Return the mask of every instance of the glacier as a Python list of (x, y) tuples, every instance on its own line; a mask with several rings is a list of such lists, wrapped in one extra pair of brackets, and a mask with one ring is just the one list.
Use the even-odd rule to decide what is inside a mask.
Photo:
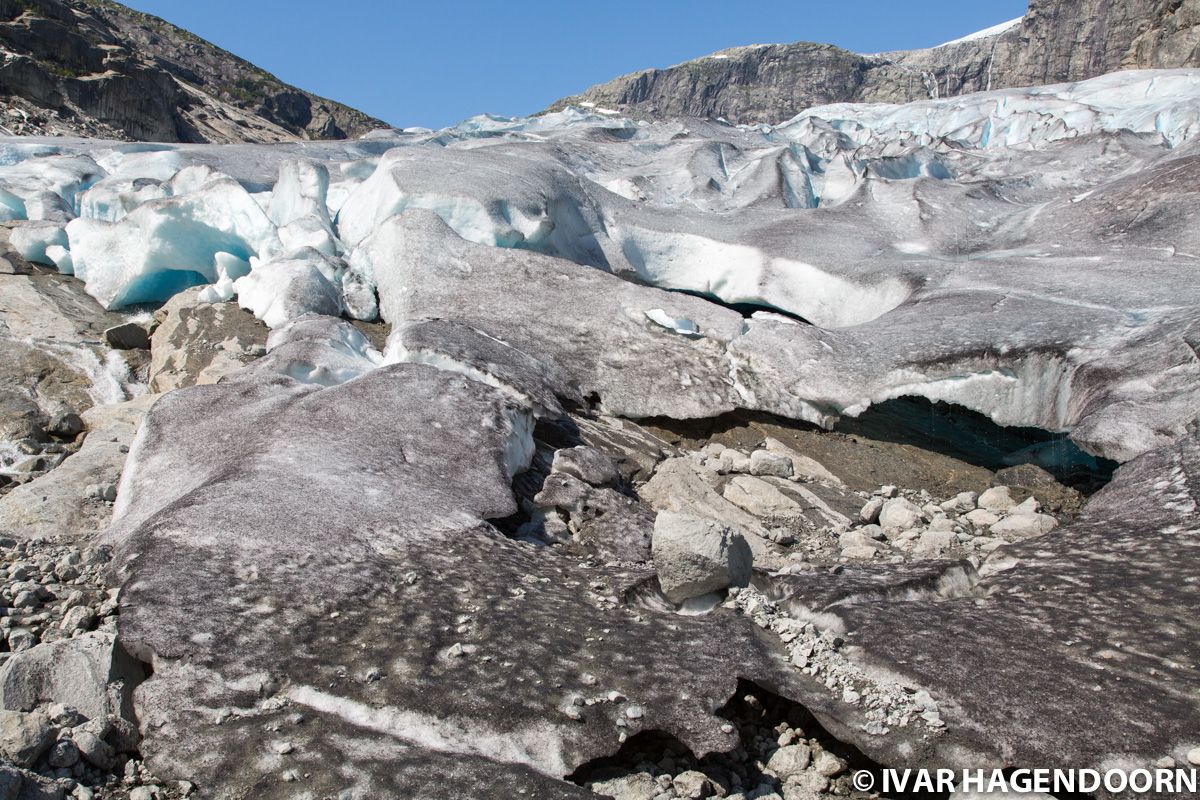
[[(1138, 765), (1194, 748), (1195, 701), (1170, 684), (1193, 657), (1197, 473), (1200, 469), (1200, 290), (1192, 276), (1200, 254), (1200, 70), (1129, 71), (1068, 85), (996, 91), (905, 105), (834, 105), (810, 109), (778, 127), (681, 118), (650, 122), (580, 107), (532, 118), (484, 115), (443, 130), (379, 131), (353, 141), (223, 146), (0, 138), (0, 217), (20, 258), (53, 267), (100, 304), (104, 324), (36, 330), (28, 297), (0, 299), (17, 353), (37, 347), (69, 363), (94, 403), (122, 401), (146, 390), (94, 349), (107, 328), (155, 317), (146, 383), (163, 389), (129, 446), (109, 441), (121, 479), (102, 540), (114, 553), (123, 646), (155, 669), (135, 694), (148, 764), (217, 794), (297, 797), (290, 763), (314, 774), (309, 796), (412, 796), (417, 785), (447, 799), (501, 784), (512, 796), (593, 797), (563, 779), (611, 755), (640, 732), (658, 732), (700, 757), (739, 745), (723, 710), (750, 682), (802, 703), (832, 735), (880, 763), (934, 765), (988, 760), (1100, 766), (1121, 746)], [(865, 490), (778, 437), (820, 425), (860, 462), (871, 462), (849, 421), (914, 398), (930, 417), (949, 403), (1011, 429), (1020, 467), (1121, 463), (1115, 478), (1060, 529), (959, 560), (883, 562), (869, 541), (870, 559), (826, 569), (795, 554), (768, 520), (812, 512), (814, 542), (858, 534)], [(744, 596), (674, 606), (658, 594), (648, 562), (655, 512), (686, 510), (713, 516), (745, 533), (759, 572)], [(814, 623), (852, 642), (837, 655), (898, 694), (944, 724), (890, 723), (802, 669), (727, 604), (788, 619), (790, 644)], [(923, 470), (933, 456), (897, 445), (906, 469)], [(1123, 719), (1159, 722), (1131, 745)], [(1114, 708), (1101, 731), (1072, 724), (1105, 710)], [(935, 516), (958, 491), (913, 509)], [(992, 469), (955, 461), (964, 482)], [(277, 750), (262, 730), (291, 737)]]
[[(1117, 73), (1074, 84), (992, 92), (898, 106), (836, 105), (814, 108), (779, 126), (732, 126), (697, 120), (642, 123), (578, 108), (529, 119), (479, 116), (447, 130), (380, 133), (346, 143), (224, 147), (11, 139), (1, 144), (0, 204), (15, 221), (13, 244), (24, 257), (75, 274), (108, 309), (162, 301), (190, 286), (206, 285), (206, 301), (237, 301), (275, 328), (310, 312), (406, 323), (406, 260), (440, 258), (411, 251), (400, 221), (418, 210), (436, 215), (458, 238), (492, 249), (531, 252), (642, 284), (809, 323), (788, 328), (776, 318), (748, 314), (738, 334), (708, 340), (721, 353), (724, 387), (692, 409), (753, 408), (828, 425), (890, 398), (909, 394), (965, 405), (1007, 425), (1031, 425), (1070, 433), (1091, 453), (1125, 461), (1170, 439), (1194, 420), (1199, 403), (1185, 384), (1195, 367), (1171, 343), (1192, 325), (1195, 289), (1177, 275), (1200, 251), (1194, 226), (1184, 226), (1156, 179), (1188, 168), (1200, 125), (1200, 72), (1173, 70)], [(665, 398), (639, 405), (646, 416), (678, 413)], [(1095, 385), (1120, 361), (1122, 380)], [(601, 392), (601, 407), (631, 409)], [(663, 305), (647, 300), (638, 314)], [(1138, 215), (1134, 202), (1155, 210)]]

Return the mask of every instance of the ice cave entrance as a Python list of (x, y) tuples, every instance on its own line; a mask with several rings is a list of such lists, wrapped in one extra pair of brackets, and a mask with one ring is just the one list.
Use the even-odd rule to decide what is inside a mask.
[(1054, 433), (1037, 428), (1000, 426), (984, 415), (961, 406), (914, 397), (902, 397), (873, 405), (857, 418), (842, 418), (835, 428), (839, 432), (919, 447), (949, 455), (962, 461), (992, 470), (1024, 464), (1033, 464), (1047, 471), (1062, 483), (1087, 493), (1097, 490), (1109, 481), (1118, 463), (1087, 454), (1064, 433)]

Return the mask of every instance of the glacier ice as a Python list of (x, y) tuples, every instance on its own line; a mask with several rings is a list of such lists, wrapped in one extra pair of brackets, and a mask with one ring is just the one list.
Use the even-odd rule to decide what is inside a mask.
[(275, 227), (246, 190), (229, 177), (194, 169), (183, 171), (172, 180), (172, 196), (142, 204), (116, 222), (80, 217), (66, 226), (76, 275), (85, 281), (89, 292), (107, 308), (117, 308), (135, 303), (165, 300), (184, 288), (218, 280), (214, 256), (221, 251), (247, 260), (250, 256), (271, 257), (281, 248)]
[(1155, 135), (1172, 148), (1195, 137), (1200, 130), (1196, 99), (1200, 92), (1200, 74), (1195, 70), (1144, 70), (1117, 72), (1077, 83), (969, 94), (960, 97), (905, 104), (834, 104), (808, 109), (775, 129), (775, 134), (799, 142), (808, 143), (825, 135), (843, 137), (857, 147), (909, 139), (929, 143), (943, 142), (972, 149), (1031, 147), (1066, 139), (1119, 130)]
[[(515, 273), (506, 279), (487, 270), (484, 282), (497, 305), (487, 324), (518, 338), (526, 355), (568, 371), (562, 343), (539, 342), (506, 313), (560, 317), (573, 291), (609, 293), (583, 309), (615, 315), (603, 334), (593, 313), (570, 316), (599, 350), (633, 333), (686, 331), (695, 348), (668, 371), (677, 391), (654, 390), (637, 402), (614, 388), (619, 354), (590, 356), (552, 382), (562, 392), (590, 385), (604, 407), (630, 414), (713, 414), (741, 405), (827, 424), (902, 394), (964, 404), (1001, 422), (1068, 431), (1093, 452), (1127, 459), (1161, 444), (1191, 424), (1199, 407), (1190, 357), (1196, 292), (1181, 276), (1200, 249), (1189, 193), (1176, 191), (1192, 174), (1200, 125), (1200, 71), (1124, 71), (1081, 83), (983, 93), (905, 105), (833, 105), (809, 109), (781, 126), (736, 126), (705, 120), (630, 121), (593, 109), (570, 109), (529, 119), (481, 116), (441, 131), (379, 132), (355, 141), (231, 147), (13, 140), (0, 141), (0, 218), (13, 226), (12, 245), (26, 257), (75, 273), (107, 308), (161, 300), (184, 288), (204, 284), (203, 300), (239, 303), (276, 328), (312, 311), (403, 326), (419, 357), (467, 363), (483, 343), (456, 329), (454, 346), (431, 343), (430, 310), (412, 299), (429, 288), (412, 280), (431, 268), (451, 282), (480, 278), (482, 254), (446, 244), (466, 240)], [(525, 274), (553, 275), (555, 302), (523, 296), (544, 289)], [(483, 318), (450, 306), (442, 309), (460, 326)], [(702, 313), (691, 304), (708, 300), (736, 308)], [(435, 234), (421, 212), (438, 218), (454, 237)]]
[(324, 254), (311, 248), (305, 248), (253, 266), (249, 273), (232, 282), (239, 305), (249, 310), (271, 328), (278, 328), (309, 313), (336, 317), (342, 314), (343, 304), (339, 287), (341, 269)]
[(55, 262), (47, 253), (48, 247), (64, 247), (69, 243), (62, 225), (28, 223), (13, 228), (10, 235), (10, 243), (15, 251), (28, 261), (43, 264), (54, 264)]

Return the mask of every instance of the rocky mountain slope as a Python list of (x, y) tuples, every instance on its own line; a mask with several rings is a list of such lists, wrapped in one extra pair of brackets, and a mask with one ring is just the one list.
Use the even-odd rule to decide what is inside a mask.
[(671, 67), (631, 73), (554, 103), (549, 111), (572, 105), (598, 106), (637, 116), (691, 116), (726, 119), (735, 123), (779, 123), (810, 107), (834, 102), (905, 102), (994, 89), (1081, 80), (1120, 69), (1200, 67), (1200, 0), (1032, 0), (1025, 18), (1002, 32), (929, 49), (862, 55), (833, 46), (806, 42), (736, 47)]
[(813, 107), (783, 126), (744, 128), (694, 119), (647, 122), (573, 110), (527, 119), (476, 118), (442, 132), (393, 132), (350, 141), (226, 146), (0, 138), (0, 745), (0, 786), (38, 798), (420, 798), (858, 800), (850, 774), (883, 767), (1162, 769), (1200, 765), (1200, 536), (1200, 285), (1200, 70), (1127, 70), (1080, 82), (898, 104)]
[(0, 0), (0, 129), (15, 134), (75, 135), (166, 142), (273, 142), (300, 139), (340, 139), (388, 126), (355, 110), (284, 84), (272, 75), (182, 29), (109, 0)]

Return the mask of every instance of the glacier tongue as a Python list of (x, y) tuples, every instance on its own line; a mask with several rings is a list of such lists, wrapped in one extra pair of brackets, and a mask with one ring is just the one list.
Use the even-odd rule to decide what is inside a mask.
[[(827, 424), (893, 396), (912, 394), (967, 405), (1001, 422), (1068, 430), (1095, 453), (1126, 459), (1167, 441), (1186, 427), (1199, 405), (1188, 385), (1195, 366), (1176, 357), (1188, 334), (1195, 289), (1177, 280), (1179, 265), (1200, 255), (1200, 236), (1184, 220), (1188, 201), (1173, 188), (1192, 171), (1200, 120), (1200, 71), (1120, 72), (1076, 84), (984, 93), (902, 106), (838, 105), (810, 109), (782, 126), (737, 127), (697, 120), (636, 123), (577, 108), (533, 119), (478, 117), (441, 132), (409, 131), (338, 144), (222, 147), (73, 143), (3, 146), (11, 163), (0, 168), (0, 214), (16, 220), (12, 243), (24, 257), (74, 272), (106, 308), (161, 301), (192, 285), (210, 284), (201, 297), (213, 303), (234, 299), (274, 327), (311, 311), (395, 322), (423, 311), (404, 308), (412, 259), (450, 265), (445, 251), (417, 251), (396, 219), (411, 210), (434, 213), (458, 238), (494, 249), (531, 251), (632, 280), (750, 310), (781, 312), (815, 326), (790, 330), (751, 319), (744, 337), (718, 336), (720, 386), (685, 417), (705, 408), (750, 407)], [(637, 414), (676, 414), (671, 405), (642, 401)], [(687, 368), (688, 379), (705, 385), (711, 365)], [(1131, 370), (1118, 381), (1095, 381), (1112, 369)], [(663, 306), (647, 299), (637, 313)]]
[[(676, 739), (698, 756), (737, 747), (737, 734), (719, 713), (746, 679), (806, 704), (837, 737), (890, 765), (936, 765), (1014, 757), (1042, 767), (1059, 755), (1096, 768), (1121, 751), (1138, 764), (1195, 747), (1196, 701), (1171, 686), (1196, 634), (1195, 526), (1200, 347), (1200, 71), (1122, 72), (1078, 84), (993, 92), (902, 106), (826, 105), (774, 128), (685, 119), (641, 123), (582, 108), (529, 119), (483, 116), (442, 131), (388, 131), (351, 142), (222, 147), (82, 141), (0, 140), (0, 215), (16, 255), (73, 274), (107, 310), (163, 302), (148, 368), (159, 398), (130, 449), (106, 540), (115, 550), (124, 645), (156, 667), (137, 695), (146, 758), (165, 775), (196, 780), (212, 796), (295, 797), (288, 775), (305, 774), (310, 796), (413, 796), (434, 785), (434, 796), (592, 797), (562, 780), (645, 732)], [(889, 564), (876, 554), (906, 539), (900, 525), (868, 537), (861, 500), (826, 466), (769, 434), (750, 456), (716, 440), (691, 453), (675, 445), (731, 416), (759, 425), (725, 431), (732, 446), (765, 431), (767, 414), (829, 427), (887, 401), (916, 397), (970, 408), (999, 424), (1066, 433), (1091, 454), (1128, 462), (1075, 525), (1032, 512), (1004, 523), (1041, 529), (1042, 537), (977, 551), (975, 561)], [(906, 723), (784, 660), (778, 643), (712, 596), (674, 612), (647, 565), (656, 510), (700, 512), (742, 529), (760, 574), (735, 605), (756, 620), (815, 619), (852, 644), (837, 655), (864, 673), (895, 675), (897, 695), (935, 694), (940, 724)], [(16, 275), (0, 343), (23, 359), (39, 349), (69, 358), (87, 404), (126, 393), (105, 362), (70, 343), (97, 330), (38, 331)], [(866, 555), (864, 563), (819, 571), (789, 547), (776, 522), (818, 510), (817, 538)], [(930, 520), (920, 546), (959, 546), (947, 509), (966, 503), (961, 497), (899, 509)], [(1130, 744), (1127, 720), (1168, 718)], [(24, 392), (50, 410), (52, 381)]]

